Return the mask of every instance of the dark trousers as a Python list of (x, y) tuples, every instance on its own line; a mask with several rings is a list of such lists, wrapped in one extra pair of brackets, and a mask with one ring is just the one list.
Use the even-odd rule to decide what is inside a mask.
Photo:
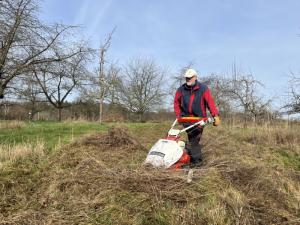
[(197, 163), (201, 161), (202, 161), (201, 151), (200, 140), (203, 132), (203, 128), (199, 127), (195, 128), (193, 128), (189, 130), (187, 130), (188, 140), (188, 141), (186, 145), (186, 149), (191, 158), (191, 163)]

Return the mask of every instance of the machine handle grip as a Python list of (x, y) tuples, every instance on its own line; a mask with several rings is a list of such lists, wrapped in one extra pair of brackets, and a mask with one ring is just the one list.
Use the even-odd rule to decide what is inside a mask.
[(208, 120), (208, 118), (196, 117), (180, 117), (182, 118), (178, 118), (177, 121), (180, 123), (195, 123), (201, 121), (201, 120), (204, 121)]

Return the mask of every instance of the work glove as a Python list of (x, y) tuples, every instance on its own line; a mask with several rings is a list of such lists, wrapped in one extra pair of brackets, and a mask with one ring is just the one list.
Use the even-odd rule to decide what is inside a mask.
[(214, 118), (214, 122), (213, 125), (216, 126), (220, 125), (221, 124), (221, 120), (219, 116), (215, 116)]

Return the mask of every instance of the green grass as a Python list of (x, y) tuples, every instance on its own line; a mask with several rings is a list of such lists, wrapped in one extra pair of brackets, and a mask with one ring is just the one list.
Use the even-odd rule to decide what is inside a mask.
[[(14, 145), (24, 143), (34, 143), (38, 140), (45, 142), (46, 149), (50, 151), (58, 145), (62, 145), (66, 144), (75, 139), (85, 134), (97, 132), (101, 132), (106, 131), (109, 126), (125, 126), (129, 128), (133, 133), (138, 134), (142, 134), (143, 138), (147, 138), (145, 132), (149, 130), (156, 130), (160, 134), (164, 134), (166, 130), (167, 132), (168, 126), (166, 123), (161, 124), (159, 123), (105, 123), (101, 125), (96, 122), (65, 122), (41, 121), (37, 121), (33, 122), (26, 122), (20, 126), (13, 127), (9, 128), (0, 128), (0, 144), (9, 145)], [(9, 121), (0, 121), (0, 126), (2, 122), (3, 123), (9, 124)], [(155, 137), (149, 138), (153, 140), (157, 138), (159, 135)]]
[(286, 167), (290, 167), (296, 170), (300, 171), (300, 155), (294, 152), (291, 152), (287, 150), (282, 149), (278, 149), (275, 154), (278, 158), (278, 159), (282, 160), (283, 163)]
[(105, 123), (101, 125), (95, 122), (78, 122), (74, 123), (70, 122), (66, 123), (52, 122), (41, 122), (35, 122), (27, 123), (23, 126), (15, 128), (4, 128), (0, 129), (0, 144), (13, 145), (23, 143), (31, 143), (40, 140), (44, 141), (48, 150), (52, 150), (56, 145), (69, 143), (72, 140), (86, 133), (99, 132), (106, 130), (107, 126)]

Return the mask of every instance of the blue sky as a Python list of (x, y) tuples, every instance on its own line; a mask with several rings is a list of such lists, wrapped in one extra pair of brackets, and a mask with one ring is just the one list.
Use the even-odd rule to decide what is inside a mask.
[(44, 0), (41, 5), (41, 18), (48, 22), (61, 22), (74, 25), (78, 24), (83, 26), (82, 33), (89, 38), (93, 47), (98, 47), (108, 33), (116, 26), (109, 54), (109, 58), (124, 63), (137, 56), (149, 56), (154, 58), (157, 62), (171, 71), (175, 71), (192, 60), (200, 75), (206, 75), (211, 73), (224, 74), (229, 74), (234, 61), (241, 70), (246, 73), (251, 72), (256, 78), (265, 84), (264, 94), (278, 98), (287, 86), (289, 71), (300, 72), (300, 0), (253, 0), (249, 1), (239, 0), (211, 0), (207, 1), (197, 0), (129, 0)]

